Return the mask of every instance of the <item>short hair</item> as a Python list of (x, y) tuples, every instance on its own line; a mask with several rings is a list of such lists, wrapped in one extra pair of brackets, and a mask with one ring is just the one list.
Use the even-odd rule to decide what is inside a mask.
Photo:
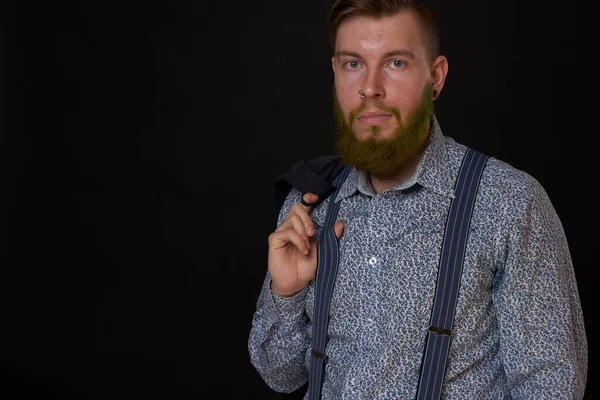
[(328, 17), (328, 33), (332, 51), (335, 52), (335, 48), (337, 33), (340, 26), (346, 19), (356, 16), (366, 16), (378, 18), (386, 16), (391, 16), (403, 10), (410, 10), (416, 14), (422, 28), (427, 49), (431, 60), (434, 60), (440, 53), (440, 43), (438, 18), (431, 4), (424, 0), (335, 0), (330, 10)]

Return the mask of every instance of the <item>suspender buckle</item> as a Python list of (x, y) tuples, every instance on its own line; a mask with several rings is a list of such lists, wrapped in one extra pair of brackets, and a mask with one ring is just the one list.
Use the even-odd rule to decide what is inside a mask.
[(327, 357), (328, 356), (312, 348), (311, 353), (314, 357), (323, 359), (324, 361)]
[(443, 335), (450, 336), (453, 334), (453, 330), (450, 330), (438, 327), (430, 326), (429, 329), (430, 332), (433, 332), (439, 335)]

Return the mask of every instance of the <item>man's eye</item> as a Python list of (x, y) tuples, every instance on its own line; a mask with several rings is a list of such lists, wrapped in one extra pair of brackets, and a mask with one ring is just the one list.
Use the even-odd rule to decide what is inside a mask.
[(352, 69), (355, 69), (359, 67), (360, 66), (359, 62), (355, 61), (348, 61), (347, 64), (348, 67)]
[(401, 60), (393, 60), (391, 64), (394, 68), (399, 68), (405, 65), (405, 62)]

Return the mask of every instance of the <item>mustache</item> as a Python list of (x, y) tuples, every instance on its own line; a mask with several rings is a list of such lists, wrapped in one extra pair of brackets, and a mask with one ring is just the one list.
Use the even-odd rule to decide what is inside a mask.
[(397, 120), (400, 121), (400, 113), (398, 109), (394, 107), (385, 105), (383, 102), (376, 100), (372, 101), (368, 101), (363, 103), (358, 107), (351, 111), (350, 112), (348, 118), (349, 123), (352, 124), (355, 120), (361, 113), (367, 109), (371, 109), (374, 108), (378, 110), (386, 112), (394, 115)]

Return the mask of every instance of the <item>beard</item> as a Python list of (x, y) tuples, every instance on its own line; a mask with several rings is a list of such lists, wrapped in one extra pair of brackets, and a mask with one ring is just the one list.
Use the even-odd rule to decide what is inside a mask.
[(418, 149), (429, 136), (429, 123), (434, 112), (431, 94), (431, 83), (427, 83), (424, 89), (418, 106), (412, 113), (407, 115), (405, 126), (401, 122), (401, 116), (399, 110), (379, 102), (372, 104), (375, 108), (391, 113), (396, 119), (398, 126), (391, 138), (384, 138), (380, 136), (380, 126), (372, 126), (370, 138), (362, 140), (358, 139), (354, 128), (356, 118), (368, 105), (364, 103), (356, 109), (350, 111), (347, 120), (342, 111), (334, 86), (333, 92), (334, 114), (336, 126), (336, 152), (346, 164), (369, 173), (375, 174), (389, 171), (404, 161)]

